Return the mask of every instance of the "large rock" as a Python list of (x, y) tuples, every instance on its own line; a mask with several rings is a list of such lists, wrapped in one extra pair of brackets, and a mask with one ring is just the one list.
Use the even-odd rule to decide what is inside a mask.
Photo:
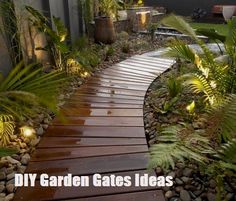
[(7, 181), (8, 181), (14, 178), (15, 176), (15, 172), (11, 172), (13, 173), (7, 175)]
[(31, 156), (27, 153), (23, 155), (21, 159), (21, 164), (26, 165), (27, 165), (31, 157), (29, 157)]
[(0, 172), (0, 180), (5, 180), (6, 178), (6, 173), (4, 172)]
[(208, 201), (216, 201), (216, 195), (210, 192), (208, 194), (207, 192), (207, 197)]
[(38, 136), (42, 136), (44, 132), (44, 130), (42, 126), (40, 124), (40, 126), (36, 131), (36, 132)]
[(0, 187), (0, 193), (2, 193), (5, 189), (5, 185), (3, 184), (1, 184)]
[(169, 191), (166, 192), (165, 195), (166, 198), (171, 198), (173, 196), (173, 192), (169, 190)]
[(4, 201), (9, 201), (13, 199), (14, 195), (14, 193), (12, 193), (6, 196)]
[(181, 191), (180, 192), (180, 197), (182, 201), (191, 201), (191, 198), (189, 193), (187, 192), (189, 191), (183, 190)]
[(189, 168), (185, 168), (183, 171), (183, 175), (187, 177), (188, 177), (192, 176), (193, 172), (193, 170)]
[(19, 164), (21, 163), (17, 160), (12, 158), (13, 157), (7, 156), (6, 158), (9, 163), (14, 164)]
[(14, 187), (15, 189), (14, 184), (8, 184), (6, 187), (8, 193), (13, 193), (14, 191)]

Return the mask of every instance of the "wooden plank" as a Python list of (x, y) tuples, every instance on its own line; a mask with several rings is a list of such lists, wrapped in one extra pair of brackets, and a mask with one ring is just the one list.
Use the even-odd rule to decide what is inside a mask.
[[(57, 200), (69, 199), (78, 198), (83, 198), (97, 196), (101, 196), (117, 194), (126, 193), (132, 192), (132, 193), (136, 192), (140, 192), (150, 190), (155, 190), (158, 188), (156, 187), (136, 187), (133, 185), (129, 187), (106, 187), (98, 188), (100, 187), (95, 187), (91, 184), (90, 188), (86, 187), (62, 187), (58, 188), (52, 187), (42, 188), (37, 180), (35, 187), (23, 187), (22, 186), (21, 191), (17, 191), (15, 195), (15, 200), (19, 201), (24, 200), (30, 201)], [(125, 172), (113, 174), (116, 176), (130, 176), (132, 179), (132, 183), (134, 184), (135, 173), (136, 174), (142, 175), (148, 172), (144, 171), (133, 171), (131, 172)], [(153, 172), (152, 174), (148, 174), (151, 176), (155, 175)], [(89, 179), (92, 180), (92, 178)]]
[(91, 93), (106, 93), (110, 94), (125, 95), (136, 96), (140, 96), (144, 97), (146, 93), (146, 91), (142, 91), (132, 90), (122, 89), (108, 88), (104, 87), (102, 88), (94, 86), (87, 86), (85, 87), (80, 87), (75, 93), (75, 94), (78, 93), (85, 91), (87, 91)]
[(110, 200), (119, 201), (157, 201), (165, 201), (165, 198), (161, 190), (153, 190), (149, 191), (139, 192), (132, 193), (116, 194), (114, 195), (102, 196), (86, 198), (78, 198), (71, 200), (63, 200), (66, 201), (112, 201)]
[(108, 80), (108, 78), (98, 77), (94, 77), (93, 79), (89, 79), (86, 83), (96, 82), (100, 82), (104, 83), (102, 82), (108, 83), (121, 84), (128, 85), (126, 84), (133, 85), (137, 85), (138, 82), (138, 85), (143, 86), (149, 86), (150, 84), (150, 82), (141, 82), (137, 80), (130, 80), (132, 81), (124, 80), (118, 80), (109, 78)]
[(135, 77), (147, 78), (152, 79), (155, 77), (157, 76), (149, 73), (133, 71), (131, 69), (129, 72), (127, 68), (127, 71), (123, 71), (122, 69), (122, 71), (118, 69), (112, 69), (108, 68), (103, 71), (106, 73), (114, 73), (118, 75), (116, 76), (123, 75), (127, 75)]
[(96, 79), (86, 82), (86, 84), (97, 84), (99, 86), (115, 86), (124, 87), (128, 88), (133, 87), (137, 88), (137, 86), (140, 86), (140, 88), (144, 88), (146, 90), (149, 86), (149, 84), (144, 84), (142, 83), (138, 84), (134, 82), (132, 83), (127, 82), (127, 83), (120, 81), (121, 82), (116, 82), (105, 80), (105, 81), (101, 79), (99, 80), (100, 79), (94, 80)]
[(167, 68), (168, 70), (168, 66), (164, 64), (151, 65), (147, 62), (148, 63), (142, 62), (144, 63), (134, 62), (131, 63), (127, 61), (126, 62), (117, 64), (110, 68), (116, 68), (118, 67), (130, 69), (136, 69), (136, 70), (148, 72), (153, 74), (154, 73), (159, 73), (159, 74), (166, 70)]
[(139, 86), (141, 87), (137, 86), (123, 85), (116, 84), (118, 85), (114, 85), (107, 83), (99, 83), (101, 84), (97, 83), (93, 84), (94, 83), (87, 83), (80, 87), (81, 88), (92, 87), (103, 88), (119, 89), (123, 89), (133, 91), (131, 90), (138, 91), (146, 91), (148, 87), (149, 86)]
[(114, 98), (98, 97), (81, 96), (79, 97), (80, 96), (73, 97), (75, 96), (72, 96), (68, 99), (66, 99), (68, 103), (72, 103), (80, 101), (81, 102), (103, 103), (112, 103), (129, 104), (134, 104), (138, 105), (141, 104), (141, 105), (143, 104), (143, 100), (138, 100), (122, 99)]
[(84, 137), (103, 137), (101, 138), (108, 137), (112, 138), (115, 137), (144, 137), (144, 128), (142, 127), (109, 127), (111, 126), (103, 127), (96, 127), (72, 126), (63, 126), (65, 125), (59, 126), (55, 126), (51, 125), (46, 131), (47, 132), (43, 135), (45, 136), (49, 136), (68, 137), (79, 137), (77, 136)]
[(86, 117), (90, 116), (92, 117), (97, 116), (95, 117), (108, 116), (127, 116), (125, 117), (137, 116), (142, 117), (143, 115), (143, 110), (141, 109), (103, 109), (80, 108), (63, 108), (61, 111), (62, 114), (66, 116), (77, 116)]
[(91, 126), (143, 126), (143, 117), (98, 117), (100, 118), (92, 117), (67, 117), (65, 121), (63, 122), (57, 118), (56, 118), (52, 121), (52, 125), (72, 125)]
[(150, 69), (156, 69), (156, 67), (161, 66), (159, 67), (163, 67), (164, 71), (165, 69), (170, 67), (171, 64), (172, 66), (172, 62), (168, 63), (170, 62), (165, 63), (167, 62), (159, 61), (147, 60), (140, 58), (136, 59), (132, 58), (121, 62), (123, 64), (133, 63), (134, 64), (148, 64), (147, 69), (147, 70)]
[(114, 92), (116, 93), (110, 93), (110, 92), (105, 90), (101, 91), (101, 90), (98, 92), (96, 92), (96, 89), (91, 89), (91, 91), (90, 91), (87, 89), (79, 89), (72, 95), (82, 95), (80, 94), (91, 96), (89, 95), (97, 96), (108, 97), (106, 96), (113, 97), (117, 97), (121, 96), (130, 98), (131, 99), (137, 99), (141, 100), (139, 99), (144, 100), (143, 91), (142, 94), (133, 93), (133, 94), (124, 93), (122, 94), (117, 93), (117, 91)]
[(64, 104), (62, 108), (88, 108), (86, 107), (95, 108), (103, 108), (108, 109), (115, 108), (117, 109), (119, 108), (128, 109), (126, 108), (131, 109), (142, 109), (143, 107), (144, 106), (140, 104), (138, 105), (133, 104), (111, 103), (96, 103), (80, 102), (79, 101), (76, 103), (69, 103), (69, 102), (65, 104)]
[(117, 76), (109, 75), (102, 73), (103, 74), (98, 74), (93, 77), (96, 78), (100, 78), (113, 80), (118, 81), (127, 81), (141, 83), (148, 84), (152, 81), (150, 80), (152, 79), (140, 78), (129, 76)]
[(146, 145), (147, 143), (145, 136), (144, 138), (89, 138), (69, 137), (60, 137), (62, 138), (54, 137), (43, 137), (38, 147), (39, 148), (53, 148), (68, 147), (66, 148), (73, 147), (77, 147), (96, 146), (112, 146), (131, 145)]
[(74, 175), (88, 175), (96, 173), (94, 172), (104, 173), (124, 171), (138, 170), (145, 169), (147, 165), (148, 161), (148, 153), (137, 153), (133, 154), (116, 155), (108, 156), (102, 156), (86, 158), (68, 159), (64, 160), (50, 161), (30, 162), (26, 172), (29, 173), (34, 173), (39, 174), (46, 173), (50, 175), (59, 175), (63, 176), (68, 174), (68, 172)]
[(175, 63), (175, 60), (171, 59), (161, 58), (151, 57), (143, 55), (137, 55), (132, 57), (129, 59), (141, 60), (141, 59), (146, 61), (148, 62), (152, 62), (163, 63), (170, 67), (171, 65)]
[(74, 94), (73, 93), (73, 97), (77, 97), (79, 98), (80, 96), (93, 97), (97, 97), (112, 98), (122, 99), (135, 100), (142, 100), (143, 102), (144, 98), (145, 97), (140, 96), (124, 95), (115, 94), (101, 93), (94, 93), (85, 91), (81, 91)]
[(116, 146), (96, 147), (87, 147), (67, 148), (54, 148), (46, 149), (48, 148), (36, 149), (36, 150), (32, 157), (31, 161), (46, 161), (68, 159), (79, 158), (92, 157), (97, 156), (116, 155), (120, 154), (139, 153), (145, 152), (149, 151), (147, 145), (139, 145), (135, 146), (134, 145), (130, 146)]

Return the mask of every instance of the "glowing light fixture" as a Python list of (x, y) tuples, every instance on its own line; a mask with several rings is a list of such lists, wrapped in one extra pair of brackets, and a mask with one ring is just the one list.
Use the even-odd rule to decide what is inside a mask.
[(89, 73), (87, 72), (85, 72), (80, 75), (84, 78), (85, 78), (89, 76)]
[(24, 126), (20, 128), (21, 132), (22, 135), (29, 138), (33, 136), (34, 136), (35, 132), (34, 128), (28, 126)]

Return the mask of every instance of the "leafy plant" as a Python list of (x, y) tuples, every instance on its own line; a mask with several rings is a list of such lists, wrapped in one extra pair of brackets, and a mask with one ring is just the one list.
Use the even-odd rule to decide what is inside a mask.
[(39, 111), (41, 107), (47, 107), (56, 112), (56, 106), (59, 89), (61, 87), (65, 84), (66, 78), (63, 72), (53, 71), (49, 73), (44, 73), (42, 68), (36, 64), (32, 64), (25, 66), (23, 62), (21, 62), (11, 70), (7, 77), (1, 78), (0, 91), (0, 111), (3, 113), (9, 114), (20, 120), (27, 118), (32, 117)]
[(52, 58), (54, 66), (58, 69), (68, 71), (66, 64), (66, 61), (69, 56), (69, 48), (65, 42), (66, 39), (68, 34), (68, 31), (62, 22), (59, 18), (53, 16), (53, 23), (55, 27), (55, 31), (49, 26), (49, 22), (47, 18), (45, 16), (35, 9), (29, 6), (26, 6), (26, 10), (30, 13), (32, 17), (31, 16), (30, 20), (33, 26), (37, 28), (40, 32), (42, 32), (46, 34), (47, 44), (45, 47), (37, 47), (36, 50), (47, 51), (49, 52)]
[(99, 5), (100, 11), (102, 16), (109, 17), (113, 17), (113, 16), (117, 17), (118, 10), (120, 7), (117, 1), (118, 0), (99, 0)]
[(93, 6), (94, 2), (93, 0), (82, 0), (80, 1), (79, 1), (81, 5), (81, 7), (80, 11), (83, 15), (84, 20), (87, 33), (88, 33), (88, 29), (89, 23), (93, 21), (93, 17), (94, 13), (93, 14), (94, 8)]
[(235, 126), (236, 118), (236, 94), (231, 94), (233, 95), (229, 95), (226, 99), (222, 101), (222, 103), (209, 109), (207, 119), (209, 123), (209, 126), (207, 130), (208, 135), (218, 137), (219, 140), (227, 141), (235, 137), (236, 137), (236, 124)]
[(149, 167), (156, 167), (158, 166), (164, 169), (169, 169), (170, 167), (175, 168), (175, 162), (178, 160), (183, 162), (187, 159), (193, 159), (199, 162), (204, 164), (208, 161), (207, 157), (203, 154), (210, 153), (214, 153), (214, 152), (209, 145), (209, 139), (201, 135), (201, 133), (198, 133), (193, 130), (189, 130), (185, 128), (178, 126), (172, 126), (163, 129), (160, 133), (157, 139), (158, 143), (154, 145), (150, 148), (151, 153), (151, 157)]
[(21, 32), (19, 22), (18, 16), (16, 14), (14, 5), (13, 1), (3, 0), (0, 4), (0, 12), (1, 18), (0, 35), (1, 33), (3, 40), (4, 38), (5, 47), (7, 48), (9, 55), (10, 56), (12, 65), (14, 66), (23, 59), (22, 48), (22, 46), (20, 40), (20, 36)]
[(0, 157), (9, 156), (14, 154), (18, 152), (17, 151), (13, 149), (9, 148), (4, 148), (0, 147)]
[(0, 115), (0, 146), (3, 147), (7, 146), (10, 142), (11, 138), (14, 133), (15, 124), (14, 121), (13, 117), (9, 115)]
[(129, 53), (131, 48), (130, 45), (131, 44), (127, 41), (123, 43), (122, 48), (122, 52), (125, 53)]
[(235, 90), (234, 77), (235, 79), (235, 64), (235, 58), (233, 55), (235, 51), (232, 44), (236, 44), (236, 41), (233, 40), (235, 34), (232, 30), (236, 25), (236, 20), (234, 20), (232, 28), (228, 31), (232, 33), (227, 36), (225, 41), (232, 41), (232, 43), (225, 43), (225, 48), (230, 56), (231, 59), (229, 59), (232, 63), (227, 64), (218, 62), (214, 59), (214, 55), (204, 43), (199, 39), (198, 39), (196, 34), (189, 24), (184, 21), (181, 17), (175, 16), (170, 16), (162, 22), (165, 24), (171, 26), (188, 35), (192, 38), (198, 43), (202, 50), (203, 54), (197, 54), (183, 42), (177, 42), (170, 48), (169, 55), (184, 59), (194, 64), (198, 72), (188, 74), (183, 76), (186, 85), (189, 85), (193, 92), (198, 93), (203, 93), (205, 97), (206, 102), (211, 105), (218, 104), (220, 103), (222, 99), (226, 94), (231, 93)]
[[(194, 68), (191, 73), (186, 74), (181, 77), (185, 86), (189, 87), (193, 93), (197, 93), (200, 101), (204, 96), (207, 111), (203, 118), (208, 128), (196, 131), (192, 127), (184, 126), (186, 128), (171, 127), (163, 130), (158, 138), (159, 142), (151, 148), (151, 167), (158, 166), (165, 168), (174, 167), (175, 162), (179, 160), (184, 162), (188, 159), (197, 161), (203, 166), (207, 173), (216, 178), (217, 186), (217, 201), (222, 199), (225, 181), (230, 185), (230, 177), (235, 177), (236, 173), (236, 160), (235, 156), (236, 144), (235, 142), (236, 128), (235, 124), (236, 120), (236, 97), (235, 93), (236, 51), (236, 18), (228, 22), (229, 32), (225, 39), (219, 38), (213, 31), (211, 36), (223, 41), (227, 58), (227, 62), (218, 62), (214, 55), (204, 43), (197, 36), (193, 29), (181, 17), (172, 15), (163, 20), (164, 24), (173, 27), (189, 36), (200, 46), (202, 53), (197, 53), (188, 46), (183, 41), (176, 41), (170, 48), (169, 55), (182, 59), (193, 64)], [(193, 103), (187, 107), (190, 112), (195, 104)]]
[(151, 36), (151, 40), (154, 41), (155, 37), (155, 33), (157, 30), (157, 28), (161, 25), (158, 23), (150, 23), (148, 26), (148, 32), (150, 35)]
[(104, 48), (105, 52), (105, 60), (109, 60), (110, 57), (114, 55), (115, 51), (113, 47), (111, 46), (105, 46), (105, 50)]
[(169, 95), (172, 99), (173, 98), (179, 95), (182, 91), (182, 84), (180, 80), (176, 78), (172, 77), (168, 79), (166, 83), (166, 87)]

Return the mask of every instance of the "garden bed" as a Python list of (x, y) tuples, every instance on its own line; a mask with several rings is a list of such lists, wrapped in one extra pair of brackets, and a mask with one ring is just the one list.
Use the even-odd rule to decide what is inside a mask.
[[(207, 128), (207, 124), (203, 118), (205, 113), (204, 108), (202, 108), (200, 102), (196, 101), (201, 97), (192, 93), (188, 90), (184, 90), (179, 94), (177, 99), (174, 104), (167, 107), (165, 104), (171, 102), (168, 87), (168, 83), (171, 79), (175, 79), (182, 74), (191, 70), (188, 70), (194, 67), (189, 64), (175, 63), (173, 67), (157, 78), (150, 86), (145, 97), (144, 108), (144, 114), (145, 130), (149, 146), (151, 147), (156, 144), (160, 143), (159, 140), (160, 134), (163, 129), (178, 125), (187, 125), (188, 129), (192, 130), (192, 132), (200, 132)], [(199, 201), (216, 201), (216, 177), (208, 176), (202, 166), (193, 161), (188, 161), (184, 163), (178, 160), (172, 170), (165, 170), (159, 167), (155, 169), (158, 176), (163, 174), (174, 177), (174, 185), (171, 187), (166, 187), (162, 189), (164, 192), (166, 200), (177, 201), (181, 200), (186, 201), (194, 200)], [(235, 200), (236, 198), (235, 188), (227, 183), (225, 183), (224, 188), (225, 192), (224, 197), (227, 200)], [(197, 106), (195, 112), (199, 118), (191, 115), (186, 108), (194, 99)]]

